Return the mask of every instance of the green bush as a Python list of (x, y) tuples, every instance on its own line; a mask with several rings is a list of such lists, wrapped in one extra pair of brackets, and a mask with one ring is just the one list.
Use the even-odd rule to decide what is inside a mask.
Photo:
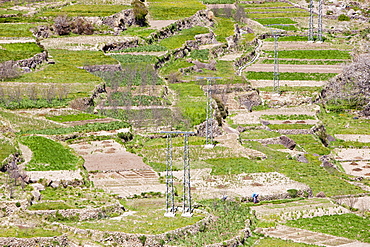
[(338, 21), (350, 21), (350, 17), (346, 16), (348, 15), (342, 14), (338, 16)]
[(126, 142), (131, 141), (133, 138), (133, 134), (130, 132), (121, 132), (117, 134), (117, 136)]

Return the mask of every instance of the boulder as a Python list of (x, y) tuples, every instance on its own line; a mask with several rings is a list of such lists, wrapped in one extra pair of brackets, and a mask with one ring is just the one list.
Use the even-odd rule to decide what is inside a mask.
[(298, 161), (302, 163), (308, 163), (308, 162), (307, 158), (303, 155), (298, 155), (297, 157), (297, 161)]
[(283, 135), (279, 137), (280, 141), (280, 143), (286, 147), (287, 148), (291, 150), (293, 150), (294, 149), (296, 145), (295, 141), (288, 137), (284, 135)]
[(262, 102), (258, 92), (253, 90), (254, 91), (251, 91), (239, 96), (239, 102), (240, 106), (245, 108), (249, 111), (251, 112), (253, 106), (257, 106), (261, 104)]
[(34, 201), (39, 201), (41, 198), (41, 193), (37, 190), (35, 190), (31, 192), (32, 196)]
[(31, 184), (31, 185), (34, 189), (35, 190), (40, 191), (45, 190), (45, 186), (39, 183), (33, 183), (35, 184)]
[[(220, 127), (215, 119), (213, 119), (212, 125), (212, 129), (213, 137), (216, 137), (222, 135), (222, 128)], [(204, 121), (204, 122), (199, 125), (198, 124), (197, 131), (197, 136), (206, 137), (206, 131), (207, 133), (206, 126), (206, 121)]]
[(316, 197), (325, 198), (326, 197), (325, 193), (321, 191), (322, 192), (317, 193), (316, 196)]

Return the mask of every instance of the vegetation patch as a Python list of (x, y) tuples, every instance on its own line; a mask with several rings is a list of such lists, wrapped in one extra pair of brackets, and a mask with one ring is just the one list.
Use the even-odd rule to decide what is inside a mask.
[(288, 7), (292, 6), (291, 4), (284, 2), (260, 2), (262, 3), (254, 4), (246, 4), (240, 3), (241, 6), (245, 8), (258, 8), (275, 7)]
[[(279, 59), (279, 64), (285, 64), (304, 65), (333, 65), (342, 64), (347, 62), (349, 61), (343, 61), (325, 60), (289, 60)], [(275, 60), (271, 59), (265, 59), (260, 62), (263, 64), (273, 64)]]
[(55, 116), (46, 116), (46, 120), (47, 119), (54, 121), (64, 123), (62, 122), (78, 121), (89, 120), (96, 119), (100, 119), (105, 117), (94, 114), (82, 113), (78, 113), (80, 114), (63, 115)]
[(128, 9), (132, 7), (129, 5), (105, 5), (101, 4), (97, 5), (75, 4), (72, 5), (68, 5), (58, 9), (57, 8), (44, 11), (38, 14), (39, 16), (50, 17), (55, 17), (61, 15), (65, 15), (73, 17), (81, 16), (88, 17), (92, 17), (97, 16), (101, 17), (105, 16), (109, 16), (119, 12), (125, 9)]
[(194, 36), (200, 34), (209, 33), (209, 28), (197, 26), (189, 29), (185, 29), (181, 31), (176, 35), (174, 35), (168, 38), (164, 39), (159, 42), (159, 45), (162, 46), (166, 47), (168, 49), (175, 49), (179, 48), (183, 46), (187, 40), (194, 40)]
[(0, 117), (2, 117), (8, 121), (9, 121), (13, 129), (21, 131), (33, 131), (37, 132), (37, 131), (42, 129), (51, 128), (51, 129), (60, 127), (60, 125), (45, 120), (32, 118), (30, 117), (20, 115), (22, 114), (15, 113), (8, 111), (1, 111), (0, 109)]
[(49, 53), (57, 63), (55, 64), (51, 64), (46, 66), (41, 70), (35, 72), (23, 74), (20, 78), (12, 79), (18, 82), (28, 82), (51, 83), (73, 83), (80, 82), (78, 83), (98, 84), (102, 82), (100, 78), (82, 69), (83, 66), (113, 64), (118, 64), (117, 60), (103, 54), (103, 52), (95, 51), (80, 51), (58, 50), (50, 49)]
[[(279, 58), (286, 58), (305, 59), (350, 59), (351, 57), (349, 53), (349, 51), (333, 50), (281, 50), (283, 51), (279, 51)], [(263, 51), (266, 53), (270, 55), (274, 55), (274, 51)]]
[(273, 130), (282, 129), (309, 129), (313, 127), (313, 125), (305, 124), (271, 124), (270, 123), (269, 128)]
[(233, 237), (238, 235), (239, 231), (246, 227), (246, 221), (250, 219), (252, 223), (252, 228), (253, 230), (254, 217), (250, 213), (250, 208), (243, 204), (237, 202), (220, 200), (211, 200), (201, 201), (200, 204), (213, 215), (217, 217), (216, 221), (202, 227), (200, 231), (195, 234), (189, 234), (182, 238), (177, 238), (174, 235), (174, 240), (170, 242), (171, 245), (192, 246), (205, 246), (209, 244), (221, 242), (225, 241)]
[(209, 159), (204, 161), (211, 165), (212, 169), (211, 175), (223, 175), (234, 174), (249, 173), (270, 172), (274, 171), (274, 168), (266, 164), (260, 163), (250, 159), (246, 158), (220, 158), (216, 159)]
[[(326, 81), (331, 78), (337, 75), (336, 73), (312, 73), (292, 72), (281, 72), (283, 73), (279, 73), (279, 79), (283, 81), (284, 80), (303, 80), (322, 81)], [(246, 77), (250, 80), (271, 80), (275, 77), (273, 77), (273, 72), (259, 72), (249, 71), (246, 73)]]
[(0, 37), (33, 37), (32, 33), (30, 30), (31, 28), (36, 26), (38, 24), (26, 24), (22, 23), (18, 24), (10, 23), (0, 23)]
[(142, 46), (137, 47), (127, 48), (123, 50), (117, 51), (111, 51), (112, 53), (125, 52), (154, 52), (167, 51), (168, 49), (167, 47), (155, 44), (150, 45)]
[(0, 47), (0, 62), (8, 61), (11, 60), (15, 61), (29, 58), (38, 53), (40, 53), (44, 50), (34, 42), (29, 42), (31, 43), (21, 43), (1, 44)]
[(0, 139), (0, 147), (1, 145), (0, 154), (0, 165), (1, 165), (3, 160), (5, 159), (11, 154), (15, 153), (16, 149), (14, 145), (8, 141), (4, 139)]
[(128, 123), (120, 121), (113, 121), (115, 122), (103, 123), (91, 123), (83, 125), (78, 125), (71, 127), (59, 128), (61, 127), (49, 129), (35, 129), (35, 130), (31, 128), (31, 130), (22, 132), (22, 134), (32, 134), (53, 135), (57, 135), (68, 134), (76, 132), (85, 132), (83, 133), (90, 132), (105, 131), (121, 129), (122, 128), (127, 128), (131, 126)]
[(201, 1), (193, 0), (179, 2), (177, 1), (159, 0), (149, 0), (149, 12), (151, 17), (155, 20), (176, 20), (181, 19), (192, 16), (198, 11), (206, 8), (207, 7), (200, 2)]
[(370, 120), (368, 119), (356, 118), (355, 115), (348, 112), (342, 111), (334, 112), (336, 111), (331, 111), (327, 113), (320, 112), (317, 116), (323, 123), (326, 128), (327, 132), (332, 135), (339, 133), (342, 134), (369, 134), (369, 126)]
[(241, 133), (240, 136), (241, 139), (259, 139), (272, 138), (279, 137), (280, 135), (278, 132), (265, 130), (263, 129), (257, 129), (255, 130), (248, 130), (244, 132)]
[(315, 116), (308, 115), (302, 114), (295, 114), (291, 115), (263, 115), (262, 114), (261, 119), (268, 120), (314, 120), (316, 119)]
[(75, 170), (79, 167), (76, 166), (81, 162), (79, 158), (73, 154), (69, 149), (65, 147), (61, 144), (44, 137), (38, 136), (25, 136), (20, 138), (20, 141), (25, 145), (29, 147), (33, 153), (31, 161), (27, 164), (26, 169), (27, 170), (47, 171), (52, 170)]
[(177, 102), (176, 106), (179, 107), (181, 112), (184, 117), (190, 121), (191, 126), (197, 125), (205, 121), (206, 117), (206, 98), (204, 93), (202, 89), (198, 85), (191, 83), (185, 84), (170, 84), (170, 88), (176, 92), (179, 98)]
[(297, 161), (285, 153), (266, 147), (257, 142), (246, 142), (242, 146), (260, 151), (267, 155), (267, 159), (263, 160), (254, 160), (254, 162), (262, 166), (271, 168), (274, 171), (279, 172), (294, 180), (308, 185), (313, 190), (313, 194), (316, 194), (322, 190), (326, 196), (351, 194), (363, 193), (361, 188), (348, 183), (341, 178), (342, 174), (336, 173), (332, 171), (328, 171), (321, 167), (320, 168), (321, 162), (317, 157), (310, 154), (305, 155), (309, 162), (310, 163), (302, 163)]
[(220, 42), (225, 43), (227, 37), (234, 35), (234, 26), (235, 22), (230, 19), (226, 18), (219, 17), (215, 20), (217, 20), (215, 27), (213, 30), (216, 36), (216, 40)]
[(303, 218), (296, 220), (291, 220), (286, 223), (288, 226), (301, 228), (313, 231), (318, 232), (334, 235), (335, 236), (358, 240), (362, 242), (370, 243), (370, 233), (367, 228), (370, 224), (370, 219), (367, 217), (363, 217), (353, 214), (344, 214), (340, 215), (325, 215), (320, 217), (308, 218)]
[(263, 8), (249, 8), (245, 10), (247, 13), (252, 12), (295, 12), (306, 11), (306, 10), (299, 8), (267, 8), (269, 9)]
[(107, 219), (95, 221), (87, 221), (75, 223), (68, 223), (72, 226), (83, 229), (92, 229), (104, 231), (115, 231), (140, 234), (159, 234), (189, 225), (195, 224), (205, 216), (196, 212), (193, 217), (181, 217), (178, 212), (175, 217), (163, 217), (164, 211), (162, 206), (166, 204), (163, 199), (130, 199), (132, 200), (123, 201), (126, 210), (135, 211), (132, 215), (121, 217), (121, 219)]
[(280, 13), (276, 12), (268, 13), (248, 13), (247, 16), (249, 18), (256, 19), (263, 18), (261, 19), (270, 18), (279, 18), (298, 17), (307, 17), (309, 16), (309, 12), (299, 11), (301, 12), (284, 12)]
[(45, 227), (26, 227), (6, 226), (8, 227), (1, 226), (0, 229), (0, 237), (8, 237), (23, 238), (44, 237), (53, 237), (63, 235), (59, 232), (54, 230), (48, 229), (43, 228)]

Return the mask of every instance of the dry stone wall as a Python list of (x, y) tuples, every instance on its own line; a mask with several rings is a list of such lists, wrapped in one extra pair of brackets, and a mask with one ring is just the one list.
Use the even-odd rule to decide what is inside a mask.
[(9, 238), (4, 237), (0, 237), (0, 246), (15, 247), (33, 247), (37, 246), (41, 247), (60, 246), (71, 246), (67, 237), (63, 235), (64, 236), (52, 237), (45, 237), (23, 238), (17, 238), (13, 237)]
[(63, 229), (70, 231), (76, 234), (87, 236), (93, 240), (103, 243), (117, 244), (120, 246), (141, 247), (143, 246), (158, 247), (163, 246), (163, 241), (166, 242), (176, 237), (187, 235), (192, 235), (199, 232), (200, 228), (205, 226), (216, 220), (216, 216), (209, 215), (202, 220), (192, 225), (187, 226), (171, 231), (161, 234), (154, 235), (144, 234), (135, 234), (120, 232), (105, 231), (80, 229), (60, 224)]
[(70, 218), (78, 216), (80, 220), (97, 219), (106, 217), (110, 214), (115, 214), (113, 213), (122, 214), (124, 210), (122, 206), (119, 203), (99, 208), (80, 209), (76, 209), (54, 210), (26, 210), (26, 212), (30, 214), (34, 214), (44, 216), (55, 216), (58, 214), (66, 218)]

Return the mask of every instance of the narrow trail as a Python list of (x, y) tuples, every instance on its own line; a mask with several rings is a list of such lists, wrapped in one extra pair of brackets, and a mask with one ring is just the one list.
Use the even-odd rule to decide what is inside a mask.
[(248, 158), (255, 157), (266, 158), (265, 154), (259, 151), (243, 147), (240, 143), (238, 139), (239, 137), (239, 132), (236, 130), (226, 125), (224, 128), (226, 134), (219, 136), (215, 138), (214, 139), (219, 142), (224, 146), (232, 149), (243, 154), (243, 156)]

